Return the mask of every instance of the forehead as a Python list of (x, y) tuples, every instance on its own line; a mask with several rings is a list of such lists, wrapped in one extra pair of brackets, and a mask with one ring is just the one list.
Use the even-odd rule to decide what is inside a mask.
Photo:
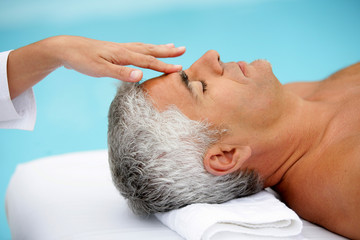
[(160, 112), (164, 111), (170, 107), (171, 105), (175, 105), (180, 111), (191, 119), (198, 119), (196, 102), (189, 91), (187, 90), (180, 77), (179, 73), (173, 73), (171, 74), (163, 75), (149, 80), (143, 83), (142, 86), (144, 90), (150, 96), (151, 100), (154, 105)]

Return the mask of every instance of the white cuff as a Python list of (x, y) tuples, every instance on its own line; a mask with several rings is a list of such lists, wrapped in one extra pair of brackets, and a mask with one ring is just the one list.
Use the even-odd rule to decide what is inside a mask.
[(7, 72), (7, 61), (10, 51), (5, 52), (1, 52), (0, 55), (0, 128), (18, 129), (27, 130), (33, 130), (35, 125), (36, 119), (36, 106), (34, 94), (32, 89), (29, 89), (11, 101), (8, 85)]

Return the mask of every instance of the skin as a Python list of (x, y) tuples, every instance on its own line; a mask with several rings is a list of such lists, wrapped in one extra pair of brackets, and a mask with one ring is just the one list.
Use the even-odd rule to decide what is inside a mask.
[(8, 59), (7, 69), (9, 90), (11, 99), (15, 98), (27, 89), (33, 86), (44, 78), (53, 71), (58, 68), (63, 66), (69, 69), (73, 69), (81, 73), (94, 77), (110, 77), (124, 81), (133, 82), (140, 81), (143, 75), (141, 70), (124, 66), (131, 65), (154, 70), (165, 73), (171, 73), (181, 70), (182, 66), (178, 65), (166, 64), (156, 58), (175, 57), (182, 55), (185, 51), (184, 47), (176, 48), (173, 44), (157, 45), (138, 43), (118, 43), (102, 41), (82, 37), (72, 36), (57, 36), (42, 40), (10, 52)]
[[(264, 181), (264, 187), (271, 187), (279, 193), (288, 206), (295, 210), (302, 218), (324, 227), (331, 231), (352, 239), (360, 239), (360, 177), (360, 147), (360, 63), (355, 64), (336, 73), (321, 81), (315, 82), (301, 82), (282, 85), (273, 73), (270, 63), (261, 59), (248, 64), (244, 62), (236, 62), (224, 63), (220, 61), (219, 54), (215, 51), (209, 51), (184, 72), (188, 75), (191, 91), (184, 86), (179, 73), (164, 75), (144, 83), (143, 87), (159, 111), (163, 111), (170, 105), (174, 104), (192, 120), (206, 120), (216, 126), (226, 127), (229, 131), (222, 139), (207, 150), (204, 159), (204, 167), (214, 175), (228, 174), (239, 169), (256, 169)], [(205, 81), (207, 85), (205, 93), (201, 81)]]

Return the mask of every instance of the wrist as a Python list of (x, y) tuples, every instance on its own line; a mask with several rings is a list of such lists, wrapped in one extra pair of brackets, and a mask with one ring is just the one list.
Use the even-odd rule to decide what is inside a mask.
[(52, 69), (52, 71), (58, 68), (63, 66), (66, 61), (65, 59), (66, 49), (67, 40), (68, 36), (60, 35), (62, 36), (56, 36), (47, 38), (43, 40), (39, 41), (41, 50), (46, 57), (47, 60)]
[(33, 86), (44, 78), (49, 74), (56, 69), (61, 66), (61, 62), (58, 53), (54, 39), (49, 38), (37, 42), (23, 47), (15, 50), (10, 53), (8, 57), (7, 70), (7, 74), (10, 94), (13, 99), (27, 89)]

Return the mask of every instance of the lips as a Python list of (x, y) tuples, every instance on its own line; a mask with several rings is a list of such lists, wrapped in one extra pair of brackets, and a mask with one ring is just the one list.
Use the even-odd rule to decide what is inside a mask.
[(247, 73), (246, 69), (247, 67), (247, 63), (243, 61), (240, 61), (236, 63), (238, 64), (238, 65), (245, 77), (246, 76), (248, 75), (245, 73)]

